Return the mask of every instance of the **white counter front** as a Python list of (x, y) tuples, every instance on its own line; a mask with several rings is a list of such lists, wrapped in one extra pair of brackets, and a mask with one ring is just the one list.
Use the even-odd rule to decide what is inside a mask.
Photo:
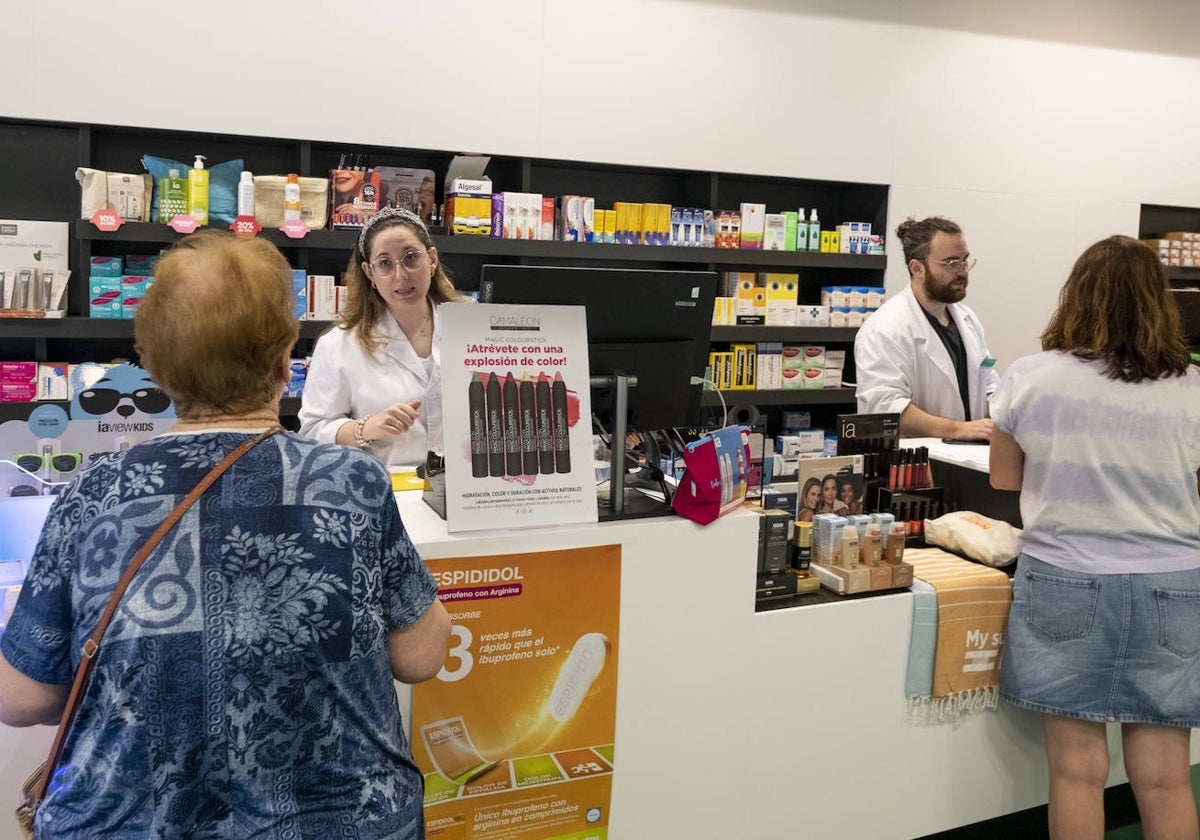
[[(676, 518), (449, 537), (442, 522), (412, 493), (404, 493), (399, 505), (420, 552), (429, 558), (502, 554), (609, 544), (623, 546), (616, 733), (610, 836), (618, 840), (652, 837), (726, 838), (914, 838), (1046, 803), (1046, 773), (1038, 716), (1006, 707), (941, 724), (917, 726), (906, 723), (903, 691), (911, 625), (912, 595), (905, 593), (755, 613), (752, 588), (757, 517), (742, 511), (704, 527)], [(1118, 757), (1110, 784), (1126, 781)], [(1200, 761), (1199, 738), (1192, 753)]]
[[(906, 723), (903, 692), (913, 598), (906, 593), (755, 613), (753, 594), (757, 517), (741, 511), (703, 528), (683, 519), (667, 518), (451, 537), (417, 492), (398, 493), (398, 505), (419, 550), (426, 559), (492, 555), (614, 544), (622, 546), (617, 712), (610, 837), (621, 840), (661, 837), (724, 840), (731, 838), (914, 838), (1045, 803), (1046, 775), (1038, 717), (1006, 706), (942, 724), (916, 726)], [(49, 727), (18, 731), (0, 727), (0, 788), (12, 791), (46, 752), (52, 732)], [(1115, 728), (1110, 731), (1115, 764), (1111, 785), (1124, 781)], [(1193, 739), (1193, 759), (1200, 762), (1200, 739)]]

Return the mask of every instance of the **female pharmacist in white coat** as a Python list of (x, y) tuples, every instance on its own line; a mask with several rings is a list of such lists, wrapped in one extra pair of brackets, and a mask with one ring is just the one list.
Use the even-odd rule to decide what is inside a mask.
[[(899, 413), (902, 436), (964, 439), (988, 439), (993, 427), (988, 415), (987, 396), (998, 378), (989, 358), (982, 325), (972, 310), (962, 303), (975, 259), (970, 256), (961, 230), (955, 222), (939, 216), (918, 221), (906, 220), (896, 231), (903, 245), (911, 281), (908, 287), (885, 303), (861, 327), (854, 342), (859, 413)], [(957, 366), (951, 348), (959, 358)]]
[(462, 299), (443, 268), (425, 224), (411, 211), (389, 207), (372, 217), (364, 227), (345, 274), (351, 298), (340, 323), (319, 338), (309, 366), (299, 414), (301, 432), (322, 441), (357, 446), (371, 452), (390, 467), (422, 464), (429, 449), (442, 447), (439, 304)]

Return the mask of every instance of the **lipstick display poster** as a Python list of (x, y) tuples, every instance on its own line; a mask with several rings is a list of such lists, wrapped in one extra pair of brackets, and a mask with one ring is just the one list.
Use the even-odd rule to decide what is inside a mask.
[(447, 528), (451, 532), (528, 527), (597, 521), (594, 461), (592, 451), (589, 369), (585, 308), (574, 306), (534, 306), (499, 304), (460, 304), (443, 306), (442, 363)]
[(440, 840), (510, 840), (607, 838), (614, 755), (620, 586), (620, 545), (543, 552), (427, 560), (453, 624), (447, 657), (438, 678), (413, 686), (412, 747), (414, 758), (425, 779), (426, 836)]

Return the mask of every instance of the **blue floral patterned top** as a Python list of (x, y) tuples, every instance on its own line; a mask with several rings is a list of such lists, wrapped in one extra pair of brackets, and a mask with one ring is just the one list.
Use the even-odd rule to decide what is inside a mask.
[[(382, 838), (422, 836), (422, 781), (402, 728), (388, 655), (388, 630), (407, 626), (424, 614), (436, 596), (436, 584), (417, 554), (398, 515), (387, 472), (376, 459), (358, 450), (280, 433), (247, 453), (190, 509), (139, 570), (106, 634), (90, 684), (38, 820), (38, 836), (148, 838)], [(46, 683), (71, 683), (81, 646), (93, 630), (124, 567), (145, 539), (214, 464), (246, 438), (238, 432), (163, 436), (96, 461), (62, 494), (49, 513), (16, 609), (0, 643), (8, 662), (31, 678)]]

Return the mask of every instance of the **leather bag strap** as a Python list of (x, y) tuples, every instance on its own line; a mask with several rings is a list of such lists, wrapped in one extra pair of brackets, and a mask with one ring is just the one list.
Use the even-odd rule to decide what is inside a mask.
[(65, 743), (66, 736), (70, 729), (84, 694), (94, 667), (101, 639), (123, 596), (139, 568), (162, 539), (209, 487), (236, 461), (259, 443), (283, 430), (279, 427), (274, 427), (244, 442), (222, 459), (179, 503), (143, 544), (125, 569), (92, 635), (84, 644), (72, 687), (48, 758), (42, 784), (34, 801), (39, 802), (45, 797)]

